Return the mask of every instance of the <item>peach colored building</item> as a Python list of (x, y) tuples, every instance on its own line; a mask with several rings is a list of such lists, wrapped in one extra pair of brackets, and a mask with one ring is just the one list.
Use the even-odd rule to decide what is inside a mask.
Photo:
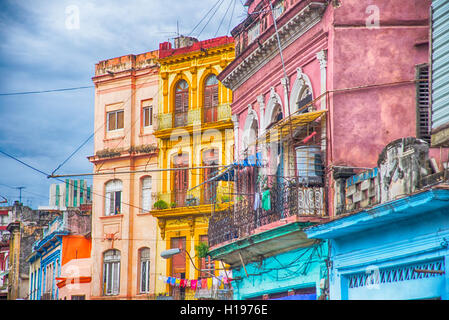
[(128, 55), (102, 61), (96, 64), (93, 80), (95, 84), (95, 120), (94, 155), (88, 158), (94, 164), (92, 224), (92, 284), (91, 299), (137, 299), (150, 297), (154, 292), (155, 281), (154, 276), (156, 245), (156, 219), (149, 214), (153, 200), (152, 196), (156, 186), (158, 178), (152, 170), (156, 169), (158, 149), (157, 142), (153, 135), (153, 116), (156, 112), (158, 96), (158, 67), (156, 63), (158, 50), (136, 55)]

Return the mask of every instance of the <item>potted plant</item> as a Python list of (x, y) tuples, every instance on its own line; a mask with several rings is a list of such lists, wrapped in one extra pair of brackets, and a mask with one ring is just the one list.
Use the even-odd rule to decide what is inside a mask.
[(176, 207), (176, 203), (175, 202), (171, 202), (170, 206), (172, 207), (170, 208), (175, 208)]
[(166, 209), (168, 208), (168, 204), (163, 200), (161, 199), (157, 201), (154, 204), (154, 208), (161, 210)]
[(200, 242), (199, 244), (195, 246), (195, 249), (198, 257), (200, 258), (204, 258), (206, 257), (209, 250), (209, 247), (207, 243), (205, 242)]

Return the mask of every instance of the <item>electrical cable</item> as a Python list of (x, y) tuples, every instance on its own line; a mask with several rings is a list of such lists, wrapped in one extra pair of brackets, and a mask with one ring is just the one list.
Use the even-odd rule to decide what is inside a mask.
[(188, 37), (192, 35), (194, 30), (196, 29), (207, 16), (214, 8), (220, 1), (223, 1), (221, 0), (217, 0), (217, 1), (209, 10), (197, 24), (187, 36), (188, 36)]
[(0, 93), (0, 96), (9, 96), (18, 95), (37, 94), (46, 93), (57, 92), (68, 91), (85, 89), (90, 88), (94, 88), (94, 86), (79, 86), (81, 87), (63, 88), (59, 89), (55, 89), (36, 91), (21, 92), (5, 93)]
[(232, 4), (235, 3), (235, 0), (230, 0), (229, 4), (220, 22), (216, 32), (215, 31), (214, 37), (216, 37), (223, 22)]
[(221, 6), (224, 0), (219, 0), (220, 3), (219, 4), (213, 13), (209, 18), (209, 19), (198, 34), (197, 37), (198, 38), (199, 38), (201, 34), (209, 23), (218, 10)]

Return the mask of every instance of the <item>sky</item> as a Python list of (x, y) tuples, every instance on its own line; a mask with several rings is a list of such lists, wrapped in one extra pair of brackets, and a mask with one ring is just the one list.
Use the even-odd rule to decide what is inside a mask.
[[(179, 34), (192, 36), (202, 40), (230, 34), (231, 30), (246, 17), (246, 9), (243, 5), (244, 0), (138, 0), (125, 1), (115, 0), (77, 1), (73, 0), (0, 0), (0, 152), (0, 179), (0, 202), (6, 198), (8, 202), (0, 205), (12, 204), (20, 195), (18, 187), (26, 187), (21, 191), (22, 203), (34, 209), (47, 205), (50, 184), (61, 182), (47, 177), (44, 173), (50, 174), (77, 149), (81, 147), (64, 165), (57, 170), (56, 174), (92, 173), (92, 166), (86, 157), (93, 155), (93, 139), (89, 137), (93, 134), (94, 116), (94, 92), (92, 79), (95, 65), (98, 61), (130, 54), (138, 54), (158, 49), (160, 42), (173, 40), (179, 29)], [(28, 94), (23, 93), (81, 87), (89, 87), (84, 89)], [(12, 159), (3, 153), (13, 156), (24, 163)], [(91, 185), (93, 180), (89, 176), (86, 181)], [(37, 172), (24, 164), (26, 164), (42, 172)]]

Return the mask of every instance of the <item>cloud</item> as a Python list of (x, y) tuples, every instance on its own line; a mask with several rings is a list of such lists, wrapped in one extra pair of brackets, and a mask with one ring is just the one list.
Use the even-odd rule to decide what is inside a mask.
[[(204, 19), (192, 35), (202, 40), (226, 34), (229, 26), (233, 27), (239, 23), (245, 11), (239, 0), (214, 0), (210, 1), (196, 0), (173, 1), (153, 0), (135, 0), (126, 2), (119, 0), (25, 0), (17, 1), (0, 1), (0, 93), (43, 90), (93, 85), (91, 79), (94, 73), (94, 66), (98, 61), (129, 54), (137, 54), (158, 49), (160, 43), (174, 37), (178, 26), (181, 34), (188, 35), (199, 22)], [(30, 95), (0, 96), (0, 149), (5, 151), (42, 170), (51, 172), (93, 133), (94, 90), (90, 88), (76, 91)], [(13, 160), (0, 155), (0, 183), (12, 186), (25, 185), (29, 191), (47, 196), (50, 183), (54, 182)], [(92, 166), (85, 157), (93, 154), (93, 139), (69, 161), (57, 173), (83, 173), (92, 171)], [(73, 17), (74, 12), (66, 9), (75, 6), (79, 15), (79, 28), (68, 28), (67, 24)], [(219, 8), (199, 35), (211, 15), (202, 19), (215, 3)], [(47, 204), (47, 200), (36, 196), (32, 200), (33, 207)], [(0, 194), (18, 194), (14, 189), (0, 186)], [(233, 1), (235, 9), (230, 23)]]

